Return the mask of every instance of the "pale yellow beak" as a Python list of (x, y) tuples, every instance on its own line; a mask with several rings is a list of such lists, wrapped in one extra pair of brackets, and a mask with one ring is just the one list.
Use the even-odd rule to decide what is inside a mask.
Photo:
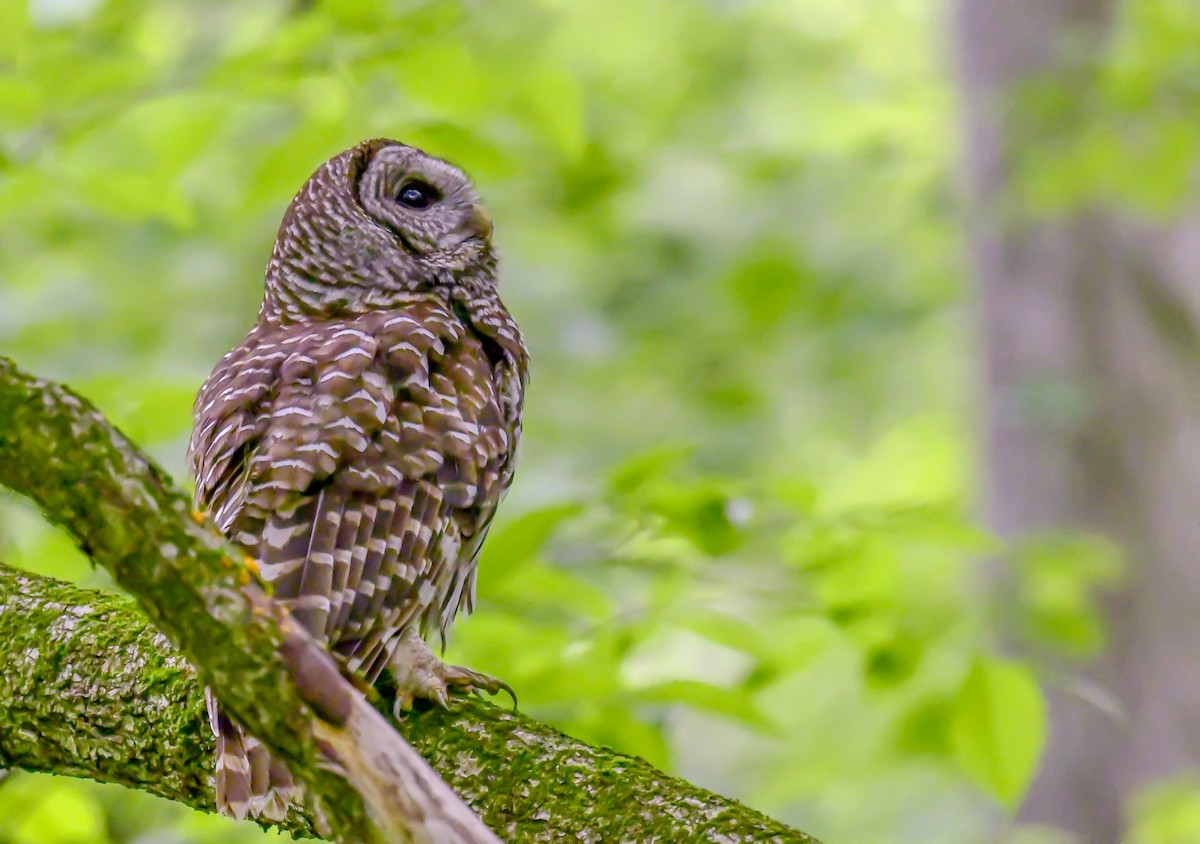
[(474, 205), (471, 210), (466, 220), (465, 225), (466, 229), (482, 239), (486, 241), (490, 241), (494, 229), (494, 225), (491, 216), (479, 205)]

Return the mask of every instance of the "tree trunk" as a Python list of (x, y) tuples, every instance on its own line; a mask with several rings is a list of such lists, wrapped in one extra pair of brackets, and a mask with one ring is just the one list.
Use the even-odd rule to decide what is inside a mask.
[[(1073, 95), (1086, 99), (1116, 11), (1114, 0), (959, 0), (957, 24), (966, 146), (967, 183), (972, 202), (971, 251), (987, 341), (986, 510), (993, 529), (1010, 542), (1055, 529), (1100, 531), (1127, 551), (1128, 581), (1106, 604), (1110, 644), (1102, 657), (1088, 666), (1060, 665), (1047, 672), (1052, 731), (1043, 767), (1020, 814), (1023, 820), (1060, 826), (1092, 844), (1120, 841), (1123, 798), (1137, 787), (1194, 765), (1200, 745), (1200, 678), (1192, 668), (1200, 637), (1200, 393), (1196, 382), (1200, 359), (1200, 225), (1196, 219), (1168, 227), (1136, 224), (1114, 208), (1092, 207), (1045, 220), (1022, 212), (1013, 158), (1046, 137), (1024, 111), (1018, 93), (1039, 78), (1071, 86)], [(1011, 574), (997, 577), (1000, 610), (1014, 610)], [(1066, 117), (1056, 130), (1071, 134), (1081, 128)]]

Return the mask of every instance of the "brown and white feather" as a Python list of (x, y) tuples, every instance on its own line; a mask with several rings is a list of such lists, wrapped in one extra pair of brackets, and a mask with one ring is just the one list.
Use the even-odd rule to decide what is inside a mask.
[[(494, 290), (495, 254), (464, 239), (457, 251), (424, 247), (454, 241), (456, 230), (431, 221), (406, 238), (373, 204), (371, 190), (388, 189), (389, 167), (434, 173), (458, 190), (449, 165), (393, 142), (374, 141), (327, 162), (298, 194), (284, 220), (267, 275), (267, 294), (256, 326), (217, 366), (196, 397), (196, 423), (189, 449), (198, 505), (256, 562), (276, 597), (314, 634), (370, 682), (377, 678), (400, 634), (409, 627), (444, 635), (457, 614), (472, 609), (476, 565), (482, 538), (513, 476), (528, 358), (519, 330)], [(211, 720), (218, 739), (218, 805), (236, 815), (277, 813), (291, 777), (210, 701)], [(468, 184), (462, 202), (475, 202)]]

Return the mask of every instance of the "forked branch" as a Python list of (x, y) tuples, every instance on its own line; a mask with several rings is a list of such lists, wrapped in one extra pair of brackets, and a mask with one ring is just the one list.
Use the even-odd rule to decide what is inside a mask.
[[(400, 725), (411, 746), (338, 673), (329, 657), (271, 603), (235, 553), (209, 525), (193, 520), (187, 496), (88, 403), (65, 388), (33, 378), (0, 357), (0, 483), (30, 498), (131, 594), (162, 635), (127, 600), (0, 567), (0, 764), (122, 783), (201, 808), (211, 808), (211, 742), (200, 696), (200, 680), (212, 686), (226, 707), (293, 769), (313, 799), (280, 825), (300, 835), (322, 834), (338, 841), (495, 841), (445, 783), (449, 783), (506, 840), (685, 840), (811, 842), (811, 838), (739, 804), (668, 776), (642, 761), (583, 744), (519, 714), (476, 702), (416, 714)], [(294, 676), (318, 672), (322, 694), (302, 699)], [(318, 742), (339, 759), (349, 781), (319, 763)], [(418, 758), (413, 747), (435, 767), (445, 782)]]

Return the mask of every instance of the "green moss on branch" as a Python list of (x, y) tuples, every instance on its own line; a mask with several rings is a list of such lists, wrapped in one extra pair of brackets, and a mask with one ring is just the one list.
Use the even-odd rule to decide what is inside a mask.
[(8, 360), (0, 357), (0, 483), (34, 501), (50, 521), (62, 527), (96, 563), (102, 566), (136, 599), (157, 628), (180, 647), (230, 712), (291, 766), (308, 788), (316, 812), (327, 819), (333, 837), (350, 841), (367, 839), (373, 833), (360, 797), (344, 779), (318, 767), (310, 714), (278, 653), (283, 636), (262, 592), (240, 568), (240, 557), (211, 526), (192, 517), (189, 497), (85, 400), (64, 387), (29, 376)]
[[(234, 553), (211, 527), (193, 520), (187, 496), (86, 402), (64, 388), (31, 377), (0, 357), (0, 482), (32, 499), (135, 597), (156, 628), (127, 600), (0, 567), (0, 757), (5, 764), (120, 783), (201, 808), (211, 808), (211, 739), (193, 664), (237, 718), (282, 757), (315, 795), (341, 841), (366, 838), (368, 826), (362, 802), (347, 782), (317, 766), (309, 712), (290, 679), (290, 667), (279, 658), (280, 630), (262, 594), (235, 563)], [(405, 719), (400, 731), (492, 828), (511, 841), (587, 840), (810, 841), (814, 840), (737, 803), (668, 776), (642, 761), (582, 744), (520, 714), (479, 703), (464, 703), (450, 712), (434, 710)], [(313, 834), (314, 817), (295, 811), (282, 826), (300, 834)]]
[[(0, 754), (13, 766), (122, 784), (203, 809), (212, 809), (212, 739), (204, 712), (201, 690), (190, 666), (127, 600), (113, 595), (83, 589), (0, 565)], [(598, 840), (676, 840), (814, 842), (810, 838), (740, 804), (668, 776), (642, 760), (583, 744), (522, 714), (481, 702), (465, 701), (448, 712), (436, 709), (411, 714), (399, 727), (411, 743), (503, 839), (511, 841)], [(314, 834), (309, 820), (294, 814), (283, 826), (300, 835)]]

